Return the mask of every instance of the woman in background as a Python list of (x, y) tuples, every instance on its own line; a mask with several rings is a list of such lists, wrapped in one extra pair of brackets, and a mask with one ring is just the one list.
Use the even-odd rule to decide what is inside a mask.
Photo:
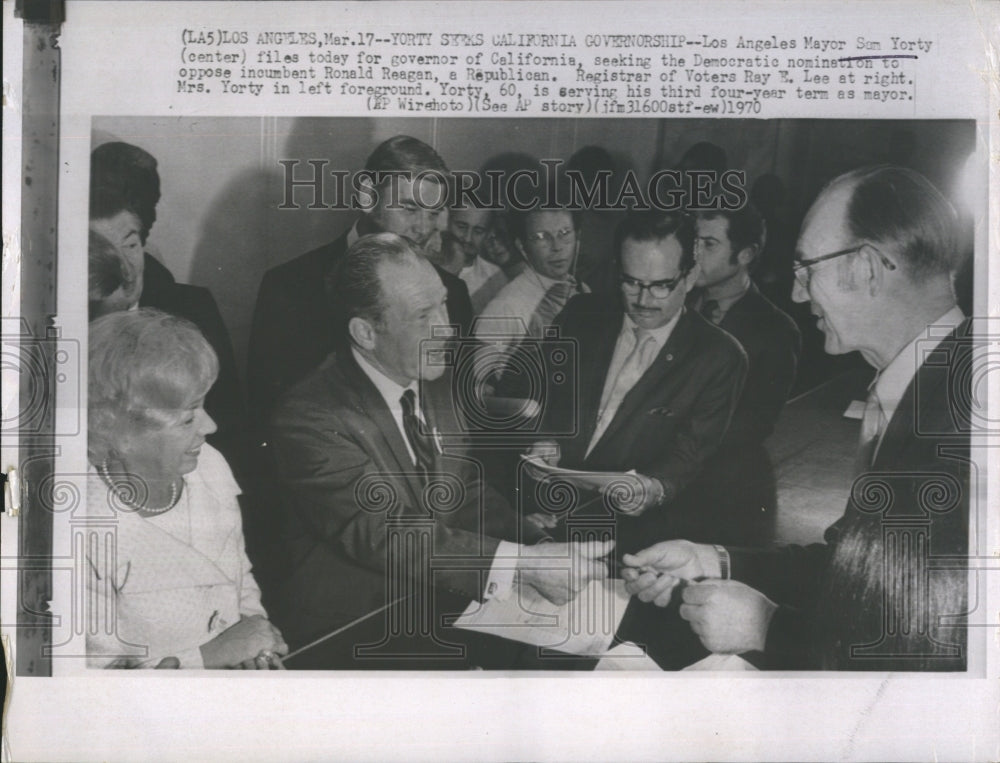
[(193, 324), (154, 309), (112, 313), (91, 322), (89, 336), (89, 444), (88, 515), (91, 520), (113, 520), (114, 544), (93, 544), (87, 550), (89, 595), (87, 640), (89, 665), (102, 667), (277, 668), (287, 648), (278, 629), (268, 621), (244, 548), (241, 517), (236, 498), (240, 491), (224, 458), (204, 440), (217, 428), (203, 408), (205, 396), (218, 376), (216, 353)]

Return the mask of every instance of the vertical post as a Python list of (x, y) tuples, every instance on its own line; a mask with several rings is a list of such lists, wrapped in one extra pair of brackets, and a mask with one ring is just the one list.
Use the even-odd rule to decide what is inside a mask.
[(23, 337), (41, 362), (42, 373), (21, 373), (20, 402), (45, 399), (36, 419), (19, 431), (19, 457), (25, 490), (18, 548), (18, 617), (16, 669), (17, 675), (51, 676), (51, 626), (53, 519), (51, 510), (54, 463), (56, 453), (54, 389), (55, 343), (47, 340), (51, 318), (56, 312), (60, 56), (57, 40), (64, 13), (62, 0), (19, 0), (15, 11), (24, 21), (22, 103), (21, 266), (21, 319), (31, 337)]

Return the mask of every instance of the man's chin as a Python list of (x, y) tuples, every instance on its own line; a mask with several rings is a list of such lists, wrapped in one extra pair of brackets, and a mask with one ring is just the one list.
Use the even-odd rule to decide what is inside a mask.
[(442, 377), (447, 369), (446, 365), (433, 362), (425, 362), (423, 366), (420, 370), (420, 378), (424, 381), (433, 381)]

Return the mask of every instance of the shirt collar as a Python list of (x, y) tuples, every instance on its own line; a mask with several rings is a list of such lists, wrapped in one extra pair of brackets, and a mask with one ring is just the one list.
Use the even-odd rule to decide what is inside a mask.
[(545, 292), (554, 285), (563, 281), (567, 281), (571, 286), (576, 287), (576, 281), (574, 277), (570, 275), (563, 279), (553, 279), (542, 274), (530, 267), (529, 264), (524, 273), (541, 285)]
[(873, 388), (887, 422), (891, 419), (910, 383), (929, 352), (935, 349), (966, 317), (956, 305), (933, 322), (902, 349), (878, 375), (873, 383)]
[[(653, 338), (658, 353), (668, 340), (677, 324), (684, 310), (684, 307), (673, 316), (668, 323), (656, 329), (646, 330)], [(638, 326), (626, 311), (621, 332), (623, 334), (632, 334)]]
[(354, 358), (363, 372), (370, 379), (392, 412), (400, 409), (400, 398), (407, 389), (412, 389), (417, 397), (419, 411), (419, 390), (416, 380), (404, 387), (388, 377), (373, 365), (352, 346), (351, 351)]

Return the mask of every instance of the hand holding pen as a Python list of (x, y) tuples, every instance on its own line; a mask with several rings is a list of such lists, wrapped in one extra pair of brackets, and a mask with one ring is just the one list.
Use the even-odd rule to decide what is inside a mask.
[(621, 575), (626, 584), (626, 590), (645, 602), (651, 602), (663, 608), (670, 603), (673, 589), (680, 583), (720, 577), (721, 572), (715, 547), (707, 544), (695, 544), (685, 540), (672, 540), (662, 542), (633, 554), (624, 554)]

